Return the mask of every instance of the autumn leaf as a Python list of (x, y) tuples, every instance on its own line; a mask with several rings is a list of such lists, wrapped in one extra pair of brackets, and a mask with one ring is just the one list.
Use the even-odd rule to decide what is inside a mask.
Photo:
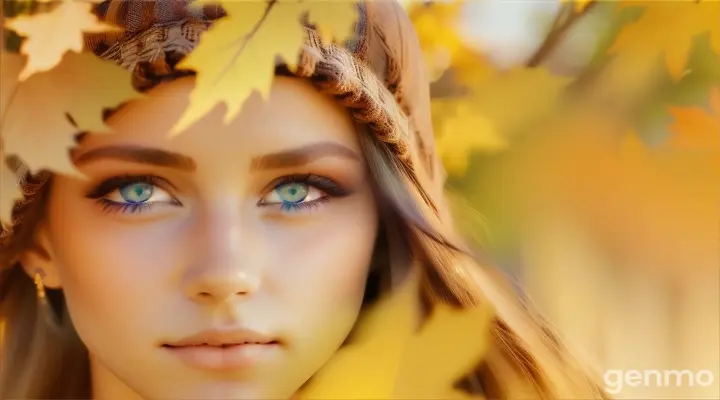
[(434, 3), (430, 5), (420, 4), (411, 4), (408, 13), (422, 45), (423, 55), (431, 77), (432, 81), (437, 80), (450, 66), (455, 56), (464, 46), (460, 33), (455, 27), (458, 20), (463, 2), (453, 1), (454, 2)]
[(493, 73), (494, 69), (483, 55), (467, 43), (467, 39), (457, 27), (460, 22), (461, 13), (466, 2), (462, 0), (454, 0), (446, 2), (434, 2), (430, 3), (416, 2), (407, 5), (409, 15), (419, 39), (431, 81), (437, 81), (450, 67), (458, 81), (468, 84), (485, 79)]
[(681, 149), (697, 149), (710, 150), (716, 152), (720, 151), (720, 87), (715, 87), (711, 92), (709, 107), (709, 112), (699, 107), (671, 107), (669, 111), (674, 118), (675, 122), (671, 125), (670, 130), (675, 134), (667, 141), (670, 147)]
[(454, 310), (447, 306), (437, 305), (418, 333), (414, 330), (418, 306), (417, 285), (407, 283), (399, 292), (382, 302), (361, 321), (355, 341), (341, 350), (313, 379), (300, 396), (305, 399), (331, 398), (356, 399), (440, 399), (471, 399), (469, 395), (454, 389), (454, 384), (480, 362), (488, 346), (486, 334), (492, 313), (484, 307), (461, 310)]
[(18, 54), (9, 53), (2, 51), (0, 54), (0, 126), (2, 126), (3, 116), (4, 116), (17, 87), (18, 83), (18, 75), (23, 68), (26, 62), (26, 58)]
[(513, 70), (496, 73), (489, 78), (475, 83), (467, 89), (471, 91), (469, 95), (446, 99), (436, 99), (433, 103), (433, 113), (438, 139), (438, 151), (444, 161), (449, 173), (461, 175), (467, 170), (467, 157), (474, 151), (497, 152), (507, 147), (506, 138), (519, 129), (525, 128), (554, 109), (563, 91), (569, 82), (567, 78), (555, 76), (543, 68), (520, 68)]
[[(11, 225), (12, 210), (16, 201), (21, 200), (23, 196), (14, 173), (8, 167), (6, 161), (6, 156), (2, 135), (3, 131), (0, 129), (0, 227)], [(21, 55), (0, 52), (0, 128), (1, 128), (4, 115), (14, 92), (19, 72), (23, 67), (25, 60)]]
[(553, 110), (558, 104), (561, 95), (571, 80), (569, 78), (553, 75), (547, 68), (539, 67), (535, 68), (518, 68), (508, 71), (500, 72), (483, 82), (478, 83), (470, 88), (472, 92), (468, 99), (469, 103), (485, 117), (492, 122), (495, 128), (502, 133), (511, 133), (515, 130), (523, 127)]
[(333, 1), (310, 1), (303, 4), (308, 13), (310, 23), (316, 26), (322, 41), (325, 45), (332, 43), (333, 39), (341, 43), (353, 36), (358, 16), (357, 4), (347, 0), (337, 0)]
[(21, 52), (28, 56), (28, 62), (20, 75), (20, 80), (24, 80), (36, 73), (50, 70), (61, 61), (63, 55), (69, 51), (82, 52), (84, 44), (83, 33), (98, 33), (117, 30), (118, 28), (102, 22), (91, 12), (92, 4), (87, 1), (64, 0), (58, 7), (47, 13), (20, 17), (9, 20), (4, 26), (27, 38), (21, 46)]
[(43, 169), (74, 175), (78, 174), (69, 158), (68, 150), (75, 145), (74, 137), (78, 132), (88, 131), (102, 133), (108, 130), (102, 119), (102, 111), (116, 106), (139, 95), (131, 85), (130, 72), (110, 62), (101, 60), (93, 54), (67, 52), (59, 65), (47, 72), (35, 74), (23, 82), (8, 80), (2, 82), (3, 91), (9, 90), (13, 94), (0, 117), (0, 130), (5, 146), (5, 153), (17, 155), (33, 173)]
[(393, 391), (402, 355), (408, 339), (412, 336), (417, 316), (417, 282), (407, 282), (392, 296), (382, 299), (368, 312), (362, 316), (351, 343), (339, 350), (322, 370), (316, 373), (309, 385), (301, 393), (301, 399), (388, 399)]
[[(258, 92), (263, 98), (267, 98), (274, 76), (277, 57), (281, 57), (290, 69), (294, 69), (305, 40), (305, 29), (301, 23), (301, 17), (309, 10), (309, 18), (316, 23), (326, 39), (332, 35), (345, 32), (347, 27), (355, 22), (357, 11), (349, 12), (351, 6), (337, 2), (309, 2), (285, 1), (268, 4), (264, 1), (239, 2), (232, 0), (219, 1), (229, 16), (219, 21), (203, 35), (197, 48), (184, 60), (180, 63), (179, 68), (196, 70), (197, 74), (196, 86), (190, 97), (190, 106), (171, 131), (171, 135), (177, 135), (201, 118), (219, 103), (226, 103), (227, 109), (224, 120), (228, 122), (237, 116), (247, 98), (254, 92)], [(200, 4), (218, 2), (209, 0), (202, 0)], [(339, 12), (334, 17), (331, 12)]]
[(508, 144), (505, 138), (498, 133), (491, 121), (481, 115), (468, 102), (461, 102), (456, 105), (452, 105), (455, 101), (450, 100), (444, 102), (438, 101), (434, 102), (433, 107), (446, 107), (455, 108), (456, 114), (445, 119), (437, 132), (437, 144), (438, 152), (449, 174), (456, 175), (462, 175), (466, 172), (470, 155), (474, 152), (492, 153), (506, 149)]
[[(641, 3), (645, 8), (640, 18), (623, 29), (609, 50), (609, 54), (616, 55), (616, 62), (620, 64), (619, 71), (625, 70), (629, 80), (636, 74), (640, 74), (652, 68), (659, 57), (663, 57), (670, 75), (677, 80), (685, 74), (688, 58), (693, 41), (697, 35), (709, 32), (713, 51), (720, 52), (720, 1), (707, 1), (699, 2), (686, 0), (682, 1)], [(637, 6), (638, 2), (621, 2), (621, 8)]]
[(231, 121), (240, 111), (246, 99), (256, 90), (264, 99), (268, 95), (274, 76), (274, 68), (277, 56), (282, 57), (293, 69), (304, 41), (304, 32), (299, 20), (300, 6), (296, 3), (276, 3), (271, 7), (265, 2), (241, 2), (229, 1), (222, 3), (228, 15), (204, 34), (197, 48), (180, 64), (178, 68), (193, 69), (198, 72), (196, 86), (190, 97), (190, 107), (172, 130), (172, 134), (178, 134), (207, 113), (218, 103), (224, 102), (227, 106), (225, 122)]
[(446, 305), (438, 304), (427, 322), (418, 335), (410, 338), (401, 363), (393, 397), (400, 399), (471, 399), (470, 395), (461, 392), (454, 388), (455, 384), (478, 365), (489, 348), (488, 328), (493, 314), (488, 308), (481, 306), (463, 310), (453, 309)]

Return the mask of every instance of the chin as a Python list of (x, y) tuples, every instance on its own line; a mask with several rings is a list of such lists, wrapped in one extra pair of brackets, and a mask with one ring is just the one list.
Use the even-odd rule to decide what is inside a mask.
[(153, 393), (147, 398), (157, 398), (197, 400), (198, 399), (208, 400), (249, 399), (255, 400), (266, 399), (270, 399), (277, 400), (290, 398), (294, 393), (282, 393), (278, 391), (279, 387), (272, 385), (272, 382), (258, 383), (260, 382), (225, 381), (207, 382), (193, 384), (187, 382), (167, 385), (165, 389), (160, 392)]

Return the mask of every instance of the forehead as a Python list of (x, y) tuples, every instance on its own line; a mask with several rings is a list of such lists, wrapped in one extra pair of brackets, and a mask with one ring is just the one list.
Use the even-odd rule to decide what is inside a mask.
[(199, 121), (177, 136), (169, 138), (169, 132), (188, 107), (190, 94), (194, 86), (194, 78), (184, 78), (158, 86), (141, 99), (131, 102), (114, 113), (107, 122), (113, 131), (109, 134), (92, 134), (83, 139), (80, 150), (88, 150), (102, 146), (123, 144), (162, 148), (192, 156), (237, 157), (242, 153), (266, 154), (289, 148), (300, 147), (319, 141), (336, 142), (359, 152), (360, 148), (355, 128), (346, 109), (331, 98), (318, 92), (309, 82), (298, 78), (277, 77), (268, 96), (263, 99), (257, 92), (247, 100), (238, 116), (230, 121), (225, 122), (226, 107), (222, 104), (217, 105)]

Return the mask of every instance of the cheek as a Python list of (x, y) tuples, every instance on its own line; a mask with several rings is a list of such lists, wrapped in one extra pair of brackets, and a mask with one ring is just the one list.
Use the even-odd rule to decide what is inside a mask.
[(299, 232), (284, 232), (274, 236), (275, 245), (279, 248), (271, 256), (272, 274), (278, 279), (271, 279), (278, 282), (278, 295), (291, 295), (295, 298), (304, 298), (308, 301), (333, 298), (342, 299), (355, 299), (362, 296), (372, 254), (376, 233), (376, 227), (366, 221), (358, 221), (358, 217), (351, 217), (346, 220), (339, 219)]
[(360, 211), (336, 213), (311, 227), (300, 228), (296, 231), (287, 229), (272, 235), (276, 251), (272, 253), (271, 269), (267, 272), (267, 288), (275, 299), (281, 299), (287, 308), (286, 317), (293, 319), (294, 326), (308, 326), (308, 334), (318, 335), (320, 329), (328, 330), (325, 334), (344, 336), (353, 325), (361, 307), (377, 232), (376, 218), (371, 210)]
[(365, 281), (376, 234), (374, 226), (355, 217), (338, 219), (307, 229), (278, 232), (271, 240), (276, 251), (271, 252), (272, 274), (281, 274), (284, 291), (302, 291), (307, 294), (313, 291), (325, 292), (348, 295), (358, 290), (362, 290), (362, 285)]
[(60, 189), (54, 193), (50, 206), (49, 224), (54, 259), (74, 323), (80, 334), (87, 340), (86, 333), (104, 330), (102, 334), (111, 337), (127, 334), (128, 328), (144, 322), (142, 313), (136, 313), (140, 309), (146, 309), (148, 304), (156, 304), (163, 301), (163, 297), (167, 296), (165, 275), (176, 262), (174, 258), (179, 256), (176, 251), (169, 251), (175, 240), (174, 233), (179, 231), (168, 223), (153, 223), (141, 228), (126, 226), (112, 221), (112, 215), (103, 215), (101, 209), (88, 200), (64, 198), (64, 193), (73, 193), (57, 184)]

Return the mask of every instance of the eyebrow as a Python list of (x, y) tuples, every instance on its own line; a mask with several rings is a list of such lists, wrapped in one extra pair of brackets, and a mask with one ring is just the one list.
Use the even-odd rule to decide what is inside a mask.
[[(118, 145), (97, 148), (73, 157), (73, 162), (78, 166), (102, 159), (113, 159), (157, 166), (173, 168), (192, 172), (197, 168), (194, 159), (181, 154), (164, 150), (130, 145)], [(302, 166), (324, 157), (337, 156), (361, 162), (361, 157), (358, 153), (343, 145), (333, 142), (319, 142), (313, 144), (269, 154), (254, 158), (251, 162), (251, 170), (266, 169), (276, 169)]]
[(73, 158), (73, 162), (78, 166), (101, 159), (113, 159), (157, 166), (174, 168), (193, 172), (196, 168), (196, 162), (191, 158), (178, 153), (158, 149), (135, 146), (123, 145), (121, 146), (108, 146), (94, 149)]
[(358, 153), (347, 147), (338, 143), (332, 142), (320, 142), (292, 149), (291, 149), (254, 158), (251, 163), (251, 170), (266, 169), (277, 169), (302, 166), (324, 157), (331, 157), (335, 156), (349, 159), (360, 162), (362, 158)]

